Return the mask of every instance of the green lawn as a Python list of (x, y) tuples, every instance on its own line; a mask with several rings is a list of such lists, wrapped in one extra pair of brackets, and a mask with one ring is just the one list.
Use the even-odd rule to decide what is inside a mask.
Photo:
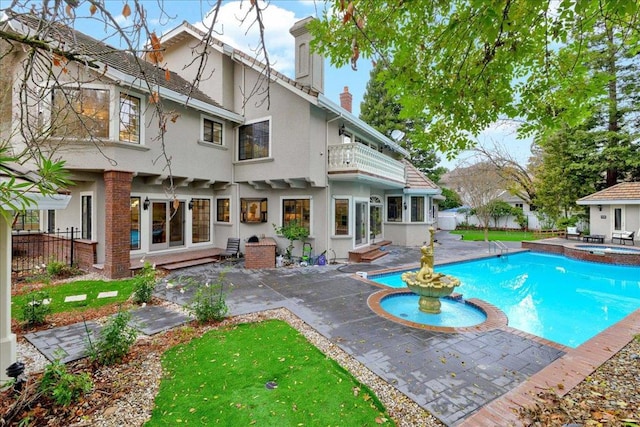
[[(510, 241), (536, 240), (534, 237), (533, 232), (513, 231), (489, 230), (489, 240)], [(451, 234), (463, 235), (463, 240), (472, 241), (485, 241), (484, 231), (480, 229), (474, 230), (459, 230), (451, 231)]]
[[(264, 322), (238, 325), (232, 328), (211, 331), (187, 344), (174, 347), (163, 355), (163, 365), (165, 372), (150, 420), (144, 426), (207, 425), (240, 426), (256, 425), (261, 426), (371, 426), (381, 424), (394, 425), (382, 405), (366, 386), (362, 385), (334, 361), (328, 358), (312, 345), (298, 332), (283, 321), (272, 320)], [(272, 389), (266, 386), (271, 382), (278, 386)]]
[[(84, 310), (90, 308), (96, 308), (113, 303), (124, 302), (129, 298), (133, 291), (134, 279), (127, 279), (125, 280), (110, 281), (94, 280), (85, 280), (47, 286), (41, 289), (49, 294), (51, 301), (52, 314), (65, 311)], [(17, 295), (12, 297), (12, 318), (18, 318), (23, 306), (32, 298), (33, 292)], [(86, 294), (88, 298), (84, 301), (72, 302), (64, 303), (65, 296), (79, 295)], [(109, 291), (119, 291), (116, 297), (98, 299), (97, 297), (100, 292), (106, 292)]]

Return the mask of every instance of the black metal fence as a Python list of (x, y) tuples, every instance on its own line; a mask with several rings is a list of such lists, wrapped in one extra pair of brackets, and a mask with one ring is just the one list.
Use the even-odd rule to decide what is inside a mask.
[(33, 231), (14, 231), (12, 234), (12, 273), (21, 274), (34, 273), (45, 268), (48, 263), (53, 262), (61, 262), (72, 267), (75, 260), (75, 240), (79, 238), (80, 229), (73, 227), (62, 230), (59, 229), (53, 232)]

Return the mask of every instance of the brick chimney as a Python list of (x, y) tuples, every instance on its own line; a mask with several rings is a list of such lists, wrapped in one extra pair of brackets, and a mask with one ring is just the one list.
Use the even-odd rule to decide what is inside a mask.
[(324, 93), (324, 58), (318, 54), (311, 51), (310, 44), (312, 37), (306, 26), (315, 18), (308, 17), (295, 23), (289, 32), (295, 37), (295, 80), (302, 85), (307, 86), (321, 93)]
[(351, 93), (349, 93), (349, 89), (347, 85), (346, 87), (345, 85), (343, 93), (340, 94), (340, 103), (341, 107), (349, 112), (352, 112), (352, 100), (353, 98)]

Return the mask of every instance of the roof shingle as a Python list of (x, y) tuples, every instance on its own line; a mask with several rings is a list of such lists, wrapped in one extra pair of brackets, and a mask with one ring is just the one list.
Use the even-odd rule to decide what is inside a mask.
[[(579, 199), (577, 204), (589, 204), (595, 202), (628, 201), (633, 201), (640, 202), (640, 182), (623, 182)], [(579, 203), (584, 202), (586, 203)]]

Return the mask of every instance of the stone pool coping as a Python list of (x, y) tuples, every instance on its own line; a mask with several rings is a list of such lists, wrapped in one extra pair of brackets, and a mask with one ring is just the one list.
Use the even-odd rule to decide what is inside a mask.
[[(505, 328), (507, 325), (507, 316), (500, 310), (496, 307), (482, 300), (474, 298), (463, 301), (465, 303), (479, 310), (486, 315), (486, 320), (480, 324), (464, 327), (451, 327), (423, 324), (402, 319), (393, 315), (381, 308), (381, 301), (385, 298), (393, 295), (406, 294), (410, 294), (410, 290), (404, 289), (390, 288), (390, 289), (378, 291), (368, 297), (367, 303), (371, 310), (379, 316), (397, 323), (407, 326), (436, 332), (449, 333), (482, 332), (500, 328)], [(458, 301), (462, 300), (462, 295), (455, 293), (446, 298)]]

